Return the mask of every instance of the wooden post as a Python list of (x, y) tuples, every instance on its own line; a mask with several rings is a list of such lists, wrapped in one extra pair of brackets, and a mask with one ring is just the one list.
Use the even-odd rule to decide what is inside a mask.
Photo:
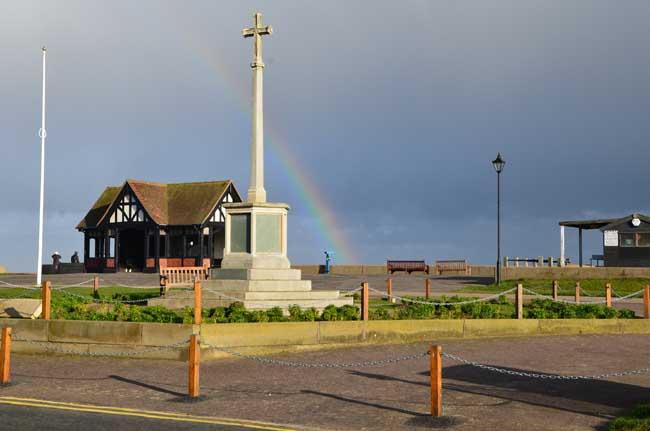
[(190, 339), (188, 355), (188, 363), (189, 367), (188, 380), (188, 396), (192, 398), (198, 398), (200, 393), (199, 384), (200, 354), (200, 342), (199, 335), (191, 335)]
[(50, 320), (50, 316), (51, 316), (50, 312), (51, 294), (51, 285), (50, 281), (43, 281), (42, 286), (42, 320)]
[(650, 319), (650, 285), (646, 285), (644, 289), (643, 300), (644, 318), (646, 319)]
[(362, 286), (361, 295), (361, 321), (368, 321), (369, 295), (368, 282), (364, 282), (360, 285)]
[(576, 304), (580, 304), (580, 291), (581, 285), (580, 287), (580, 282), (576, 282), (575, 285), (575, 302)]
[(99, 293), (98, 292), (100, 285), (100, 281), (98, 276), (95, 276), (93, 279), (93, 296), (95, 296)]
[(389, 303), (392, 303), (393, 302), (392, 283), (392, 278), (388, 277), (386, 281), (387, 283), (387, 299)]
[(9, 327), (2, 327), (2, 338), (0, 348), (0, 384), (8, 384), (10, 381), (10, 364), (11, 342), (11, 337), (12, 329)]
[(612, 306), (612, 288), (610, 283), (607, 283), (605, 287), (606, 305), (609, 308), (613, 307)]
[(431, 346), (429, 351), (430, 355), (430, 374), (431, 396), (430, 400), (431, 404), (431, 416), (436, 417), (442, 416), (442, 359), (441, 355), (442, 351), (441, 346)]
[(197, 277), (194, 282), (194, 324), (201, 324), (202, 318), (202, 309), (201, 286), (201, 280)]
[(523, 319), (523, 285), (520, 283), (517, 285), (515, 302), (516, 310), (516, 318), (519, 319)]
[(558, 300), (559, 288), (559, 284), (557, 280), (553, 280), (552, 289), (552, 296), (554, 301), (556, 301)]
[(431, 292), (431, 279), (427, 278), (425, 281), (425, 298), (428, 299), (430, 298)]

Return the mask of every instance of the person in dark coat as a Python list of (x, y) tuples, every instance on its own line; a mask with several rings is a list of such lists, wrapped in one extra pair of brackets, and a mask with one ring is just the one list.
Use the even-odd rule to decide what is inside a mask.
[(79, 256), (77, 251), (75, 251), (71, 258), (71, 263), (76, 264), (80, 263)]
[(58, 251), (54, 251), (56, 252), (51, 256), (53, 261), (53, 269), (54, 273), (59, 273), (60, 270), (61, 256)]

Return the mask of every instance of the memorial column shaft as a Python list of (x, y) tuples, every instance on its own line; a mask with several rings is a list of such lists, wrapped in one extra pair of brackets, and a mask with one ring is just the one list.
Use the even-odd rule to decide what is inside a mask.
[(264, 65), (256, 58), (252, 65), (253, 71), (253, 93), (252, 122), (251, 159), (251, 169), (250, 184), (248, 192), (248, 202), (266, 202), (266, 192), (264, 186), (264, 159), (263, 106), (263, 73)]

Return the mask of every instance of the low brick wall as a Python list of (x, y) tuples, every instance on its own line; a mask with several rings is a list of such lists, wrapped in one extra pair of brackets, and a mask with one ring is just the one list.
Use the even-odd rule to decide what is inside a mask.
[[(139, 351), (144, 353), (133, 356), (139, 358), (157, 358), (186, 360), (186, 348), (154, 350), (158, 347), (187, 342), (191, 334), (200, 334), (203, 343), (229, 348), (235, 348), (239, 351), (257, 354), (320, 348), (363, 343), (383, 343), (429, 341), (434, 342), (447, 339), (557, 335), (600, 334), (650, 334), (650, 319), (595, 319), (519, 320), (503, 319), (360, 321), (263, 323), (219, 324), (192, 325), (188, 324), (162, 324), (152, 323), (1, 319), (0, 327), (9, 326), (13, 328), (14, 337), (13, 350), (17, 352), (35, 353), (54, 352), (64, 353), (77, 352), (113, 355)], [(204, 358), (215, 358), (229, 355), (215, 350), (206, 350)]]
[[(628, 278), (650, 278), (650, 268), (597, 267), (502, 267), (502, 280), (532, 279), (605, 279)], [(331, 274), (348, 275), (381, 275), (386, 274), (386, 265), (332, 265)], [(495, 274), (495, 265), (470, 265), (472, 277), (494, 278)], [(293, 265), (294, 268), (302, 270), (303, 274), (308, 275), (324, 273), (324, 265)], [(451, 276), (466, 277), (464, 273), (445, 272), (442, 276)], [(435, 262), (431, 262), (431, 275), (435, 276), (434, 272)]]
[(628, 278), (650, 278), (650, 268), (599, 267), (539, 267), (535, 268), (515, 267), (510, 267), (506, 268), (502, 268), (502, 278), (505, 280), (530, 279), (573, 279), (577, 280), (586, 279), (605, 279)]
[(76, 263), (78, 264), (70, 263), (60, 263), (59, 269), (58, 273), (54, 271), (54, 266), (51, 264), (46, 264), (42, 265), (42, 273), (47, 275), (48, 274), (72, 274), (81, 273), (85, 272), (84, 265), (83, 263)]
[[(330, 269), (332, 274), (345, 275), (377, 275), (386, 274), (387, 270), (386, 265), (332, 265)], [(292, 268), (301, 270), (304, 275), (313, 275), (323, 273), (325, 269), (324, 265), (293, 265)]]
[(472, 277), (477, 277), (494, 278), (495, 274), (495, 267), (488, 265), (471, 265), (470, 268)]

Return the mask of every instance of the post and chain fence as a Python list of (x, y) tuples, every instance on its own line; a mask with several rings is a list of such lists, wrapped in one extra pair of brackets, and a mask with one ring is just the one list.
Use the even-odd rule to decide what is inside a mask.
[(537, 379), (550, 380), (602, 380), (613, 377), (622, 377), (650, 373), (650, 367), (638, 369), (591, 375), (568, 375), (548, 373), (532, 372), (526, 372), (493, 366), (469, 360), (453, 354), (443, 352), (442, 356), (454, 361), (477, 368), (501, 374)]
[[(56, 343), (26, 339), (15, 335), (11, 336), (12, 341), (21, 342), (27, 344), (42, 347), (48, 353), (53, 353), (70, 355), (96, 357), (136, 357), (140, 355), (156, 352), (169, 351), (179, 351), (182, 349), (186, 349), (188, 345), (188, 341), (184, 341), (172, 344), (159, 346), (153, 346), (140, 349), (125, 351), (100, 351), (94, 352), (67, 348), (62, 345), (66, 343)], [(118, 348), (123, 348), (123, 346), (118, 346)]]
[[(590, 301), (582, 301), (577, 302), (574, 300), (570, 300), (559, 298), (556, 299), (551, 296), (539, 293), (527, 288), (523, 288), (524, 291), (530, 294), (538, 297), (556, 302), (561, 302), (561, 303), (582, 305), (597, 304), (604, 304), (608, 301), (605, 299), (596, 300)], [(641, 289), (637, 291), (624, 296), (619, 296), (615, 298), (612, 298), (611, 302), (623, 302), (628, 299), (630, 299), (643, 293), (644, 289)], [(584, 291), (581, 287), (579, 291)], [(589, 296), (594, 296), (592, 295), (589, 294)]]
[(426, 352), (374, 360), (345, 363), (321, 362), (310, 362), (292, 361), (273, 358), (242, 353), (226, 347), (209, 344), (202, 344), (201, 347), (210, 350), (214, 350), (229, 354), (229, 355), (249, 360), (268, 365), (273, 365), (297, 368), (323, 368), (344, 369), (357, 368), (380, 367), (404, 361), (410, 361), (426, 357), (430, 353)]
[(495, 300), (504, 295), (510, 294), (516, 290), (516, 288), (512, 288), (489, 296), (468, 300), (458, 301), (443, 301), (439, 302), (431, 301), (425, 301), (389, 294), (369, 286), (369, 290), (379, 294), (383, 297), (389, 297), (402, 302), (406, 302), (425, 305), (445, 306), (452, 305), (464, 305)]

